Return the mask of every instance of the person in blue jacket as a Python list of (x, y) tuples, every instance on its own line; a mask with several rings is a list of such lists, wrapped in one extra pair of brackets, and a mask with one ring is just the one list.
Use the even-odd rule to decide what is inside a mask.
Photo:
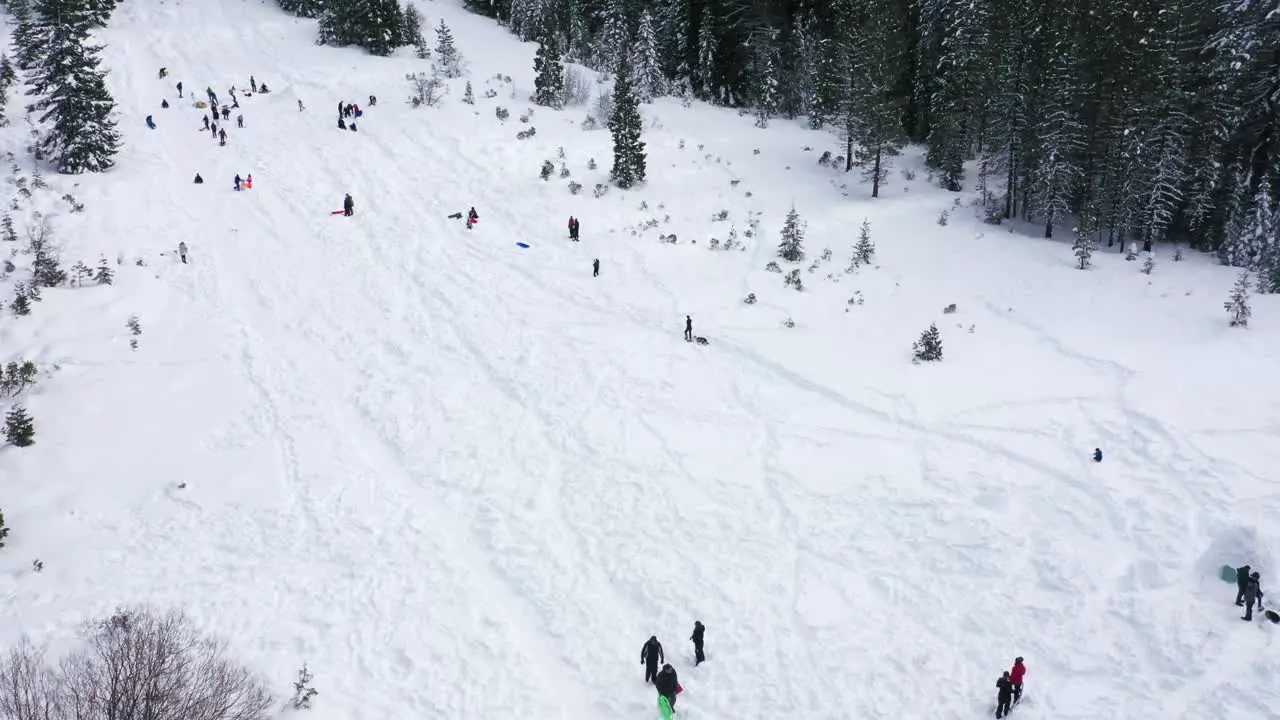
[(1093, 458), (1095, 462), (1101, 462), (1103, 458), (1103, 454), (1100, 448), (1095, 448), (1094, 455), (1093, 453)]
[(156, 129), (156, 125), (151, 114), (146, 117), (146, 122), (147, 126), (151, 129)]

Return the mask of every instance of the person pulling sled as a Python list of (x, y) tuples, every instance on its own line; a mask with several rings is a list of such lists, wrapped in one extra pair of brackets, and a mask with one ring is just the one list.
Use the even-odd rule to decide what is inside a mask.
[(354, 203), (351, 195), (347, 193), (344, 198), (343, 209), (343, 215), (349, 217), (354, 215)]
[[(655, 678), (654, 683), (659, 695), (659, 704), (665, 718), (669, 718), (674, 711), (678, 693), (682, 692), (682, 688), (679, 683), (677, 673), (670, 664), (665, 664)], [(666, 707), (661, 706), (664, 700), (666, 703)]]

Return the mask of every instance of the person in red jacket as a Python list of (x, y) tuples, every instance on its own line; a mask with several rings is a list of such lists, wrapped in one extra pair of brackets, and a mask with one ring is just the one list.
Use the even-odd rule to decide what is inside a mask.
[(1020, 656), (1015, 659), (1015, 662), (1010, 672), (1010, 679), (1013, 689), (1013, 703), (1017, 703), (1020, 699), (1023, 687), (1023, 680), (1026, 670), (1025, 666), (1023, 663), (1023, 657)]

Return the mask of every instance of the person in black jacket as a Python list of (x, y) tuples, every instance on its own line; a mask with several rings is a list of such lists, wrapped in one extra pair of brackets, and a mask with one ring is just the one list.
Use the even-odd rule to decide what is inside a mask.
[(354, 216), (354, 201), (349, 193), (345, 195), (343, 207), (345, 216)]
[(693, 339), (692, 334), (692, 323), (691, 316), (687, 315), (686, 318), (686, 327), (684, 333), (684, 340), (691, 343)]
[(1243, 594), (1246, 609), (1246, 613), (1241, 619), (1247, 621), (1252, 621), (1252, 614), (1255, 602), (1260, 608), (1263, 594), (1260, 588), (1260, 574), (1255, 571), (1250, 575)]
[(703, 624), (699, 621), (695, 621), (693, 632), (690, 638), (694, 645), (695, 653), (695, 666), (706, 660), (703, 649), (704, 634), (705, 628)]
[(600, 262), (598, 258), (593, 260), (593, 277), (599, 277), (599, 272)]
[(1002, 718), (1009, 714), (1013, 691), (1012, 685), (1008, 671), (1005, 671), (996, 684), (998, 691), (997, 705), (995, 717)]
[(1251, 569), (1250, 565), (1245, 565), (1236, 569), (1236, 578), (1238, 589), (1237, 597), (1234, 603), (1238, 606), (1244, 606), (1244, 598), (1246, 587), (1248, 583)]
[(652, 636), (642, 647), (641, 662), (646, 666), (645, 681), (647, 683), (653, 680), (657, 673), (658, 664), (664, 661), (664, 651), (656, 636)]
[(667, 698), (670, 705), (674, 709), (676, 701), (679, 685), (677, 674), (673, 667), (669, 664), (665, 664), (662, 669), (655, 678), (654, 683), (659, 695)]

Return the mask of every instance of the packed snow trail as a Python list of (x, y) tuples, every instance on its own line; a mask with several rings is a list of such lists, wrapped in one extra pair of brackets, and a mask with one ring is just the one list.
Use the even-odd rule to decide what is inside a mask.
[[(470, 66), (476, 106), (460, 104), (461, 79), (439, 109), (409, 109), (403, 77), (426, 64), (313, 45), (314, 25), (255, 2), (122, 4), (103, 39), (127, 144), (116, 173), (82, 181), (97, 252), (137, 253), (151, 262), (121, 283), (118, 314), (146, 310), (140, 354), (65, 363), (71, 438), (103, 437), (93, 465), (30, 466), (22, 477), (73, 478), (42, 496), (50, 570), (8, 596), (29, 631), (61, 637), (74, 619), (134, 600), (187, 608), (283, 689), (304, 661), (316, 673), (319, 718), (646, 718), (657, 711), (637, 656), (644, 638), (657, 634), (686, 687), (677, 707), (688, 720), (764, 717), (974, 717), (989, 712), (999, 671), (1021, 654), (1030, 668), (1024, 718), (1147, 717), (1152, 707), (1187, 718), (1243, 717), (1277, 702), (1270, 628), (1245, 626), (1202, 578), (1231, 557), (1275, 544), (1249, 535), (1234, 518), (1267, 517), (1275, 401), (1178, 371), (1230, 355), (1242, 373), (1271, 377), (1276, 363), (1257, 337), (1215, 332), (1183, 284), (1212, 288), (1212, 267), (1184, 282), (1171, 270), (1133, 292), (1106, 269), (1078, 275), (1052, 243), (1024, 243), (932, 225), (954, 196), (918, 184), (871, 204), (853, 201), (800, 150), (822, 136), (785, 125), (760, 133), (731, 110), (648, 104), (649, 186), (592, 199), (591, 186), (608, 176), (608, 134), (579, 131), (580, 112), (539, 109), (523, 124), (533, 48), (450, 3), (423, 4), (425, 28), (447, 19)], [(794, 293), (765, 271), (785, 209), (800, 199), (813, 255), (826, 244), (843, 256), (864, 215), (877, 230), (878, 267), (847, 275), (836, 264), (805, 275), (806, 292)], [(273, 91), (241, 100), (245, 129), (229, 124), (226, 148), (199, 130), (202, 113), (175, 96), (246, 87), (250, 73)], [(948, 302), (961, 305), (941, 367), (912, 367), (905, 356), (911, 340)], [(758, 210), (765, 228), (741, 253), (705, 250), (726, 228), (707, 219), (723, 207), (739, 225)], [(536, 176), (562, 145), (582, 196)], [(357, 134), (335, 127), (339, 100), (364, 108)], [(692, 668), (693, 620), (707, 624), (707, 664)], [(481, 218), (473, 232), (447, 216), (474, 206)], [(709, 348), (680, 340), (686, 312)], [(564, 240), (568, 215), (583, 220), (582, 243)], [(1219, 657), (1244, 652), (1258, 663), (1222, 666)], [(233, 192), (234, 174), (254, 175), (254, 190)], [(350, 191), (356, 216), (330, 216)], [(190, 266), (172, 258), (179, 239), (191, 247)], [(658, 243), (657, 232), (678, 232), (680, 244)], [(1087, 456), (1099, 444), (1109, 452), (1101, 466)]]

